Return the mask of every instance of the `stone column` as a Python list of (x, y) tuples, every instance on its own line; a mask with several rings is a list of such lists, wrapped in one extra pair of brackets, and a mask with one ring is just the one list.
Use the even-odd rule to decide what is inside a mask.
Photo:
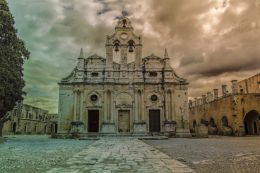
[(141, 114), (140, 117), (141, 119), (140, 120), (144, 121), (145, 119), (145, 103), (144, 94), (146, 93), (142, 92), (141, 93), (141, 99), (142, 105), (141, 103), (142, 108), (141, 106), (141, 112), (140, 110)]
[(114, 99), (115, 101), (114, 94), (115, 96), (114, 92), (111, 92), (111, 101), (112, 105), (111, 103), (112, 109), (111, 115), (110, 122), (115, 123), (116, 123), (115, 120), (115, 116), (118, 114), (114, 111), (116, 110), (115, 107), (115, 103)]
[(138, 120), (139, 107), (138, 98), (138, 91), (135, 91), (134, 96), (134, 118), (135, 116), (134, 121), (137, 122)]
[(103, 104), (104, 106), (103, 111), (104, 109), (103, 114), (104, 118), (103, 121), (106, 122), (108, 121), (108, 108), (107, 103), (108, 105), (107, 98), (107, 92), (105, 89), (104, 94), (104, 100)]
[(231, 81), (232, 85), (232, 94), (237, 94), (238, 92), (238, 84), (237, 80), (233, 80)]
[(171, 91), (169, 96), (170, 98), (170, 107), (169, 116), (169, 120), (172, 121), (173, 119), (172, 115), (173, 117), (173, 108), (174, 110), (173, 101), (172, 93)]
[(227, 93), (227, 85), (222, 85), (222, 96), (225, 96)]
[(84, 122), (83, 121), (83, 117), (84, 105), (84, 91), (81, 91), (80, 94), (80, 121)]
[(170, 105), (169, 100), (168, 92), (164, 92), (165, 96), (165, 101), (164, 99), (165, 103), (165, 111), (166, 117), (165, 118), (167, 119), (164, 119), (168, 121), (169, 119), (169, 103)]
[(76, 121), (77, 120), (76, 116), (77, 118), (77, 97), (78, 95), (77, 90), (74, 90), (74, 102), (73, 109), (74, 107), (73, 112), (74, 110), (73, 117), (73, 121)]

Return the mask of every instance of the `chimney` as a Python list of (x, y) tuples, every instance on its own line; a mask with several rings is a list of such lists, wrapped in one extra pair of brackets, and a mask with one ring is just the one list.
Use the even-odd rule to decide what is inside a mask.
[(227, 85), (222, 85), (222, 96), (225, 96), (227, 93)]
[(238, 84), (237, 80), (232, 80), (231, 83), (232, 83), (231, 88), (232, 86), (232, 94), (237, 94), (238, 92)]
[(213, 89), (214, 96), (214, 100), (217, 100), (218, 98), (218, 89)]
[(212, 96), (211, 92), (207, 92), (207, 98), (206, 98), (208, 103), (209, 102), (212, 100), (211, 96)]

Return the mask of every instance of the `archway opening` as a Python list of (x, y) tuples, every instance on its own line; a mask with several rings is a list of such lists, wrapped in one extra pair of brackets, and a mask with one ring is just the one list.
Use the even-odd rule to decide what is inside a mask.
[(260, 134), (260, 128), (259, 113), (257, 111), (253, 110), (249, 112), (245, 115), (244, 119), (244, 123), (245, 133), (247, 135), (255, 135)]
[(16, 134), (16, 131), (17, 127), (16, 123), (17, 122), (13, 123), (12, 128), (13, 133)]
[(197, 125), (196, 120), (193, 120), (193, 129), (192, 130), (195, 134), (196, 130), (196, 123)]
[(216, 127), (216, 126), (215, 122), (213, 118), (210, 118), (209, 125), (212, 127)]
[(228, 120), (226, 116), (223, 116), (221, 120), (222, 124), (222, 126), (227, 127), (228, 127)]

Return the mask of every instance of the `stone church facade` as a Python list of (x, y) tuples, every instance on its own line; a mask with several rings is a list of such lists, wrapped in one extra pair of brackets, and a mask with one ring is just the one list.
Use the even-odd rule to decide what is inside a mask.
[(142, 37), (135, 34), (131, 22), (128, 18), (121, 18), (115, 28), (115, 33), (106, 37), (106, 58), (96, 55), (85, 58), (81, 49), (77, 65), (69, 76), (61, 80), (59, 84), (59, 118), (58, 133), (64, 134), (76, 132), (83, 133), (120, 134), (147, 134), (151, 133), (162, 134), (169, 134), (179, 136), (190, 136), (189, 128), (188, 97), (188, 84), (186, 80), (177, 76), (170, 64), (167, 49), (163, 58), (153, 55), (142, 58)]

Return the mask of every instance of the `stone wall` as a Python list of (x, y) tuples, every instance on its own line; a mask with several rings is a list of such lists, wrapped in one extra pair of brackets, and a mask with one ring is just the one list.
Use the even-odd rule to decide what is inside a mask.
[[(232, 135), (240, 136), (251, 133), (256, 134), (260, 134), (260, 97), (260, 93), (256, 87), (259, 82), (259, 74), (250, 79), (240, 82), (232, 81), (232, 93), (228, 94), (223, 93), (221, 97), (219, 97), (215, 89), (215, 94), (214, 99), (207, 99), (207, 97), (197, 98), (189, 103), (190, 117), (190, 130), (195, 131), (196, 127), (205, 122), (208, 124), (209, 134)], [(242, 93), (236, 92), (241, 83), (242, 85), (246, 81), (252, 81), (247, 83), (250, 89), (245, 91), (251, 91), (251, 93)], [(254, 132), (248, 132), (252, 127), (255, 131)], [(255, 120), (249, 121), (248, 118)]]
[[(10, 120), (8, 121), (4, 124), (3, 133), (4, 135), (11, 134), (50, 134), (52, 129), (51, 128), (53, 122), (51, 117), (48, 115), (48, 111), (35, 107), (25, 104), (19, 103), (12, 111), (8, 112), (8, 116), (10, 116)], [(56, 115), (55, 118), (57, 117)]]

